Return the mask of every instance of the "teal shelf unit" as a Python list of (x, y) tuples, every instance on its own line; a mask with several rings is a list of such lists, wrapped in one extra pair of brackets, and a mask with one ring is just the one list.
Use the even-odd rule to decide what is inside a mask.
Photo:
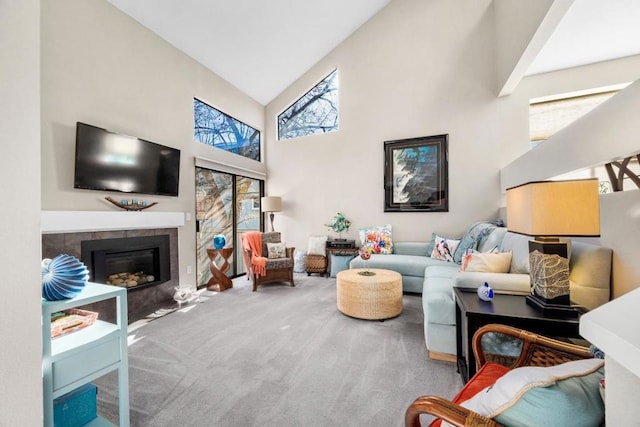
[[(129, 398), (127, 342), (127, 290), (124, 288), (88, 282), (78, 296), (71, 299), (56, 301), (42, 300), (42, 333), (43, 341), (42, 354), (44, 427), (53, 427), (53, 400), (114, 370), (118, 370), (119, 427), (129, 427)], [(98, 319), (94, 324), (77, 331), (51, 339), (51, 314), (57, 312), (108, 299), (116, 298), (117, 323), (104, 322)], [(91, 425), (112, 425), (99, 416)]]

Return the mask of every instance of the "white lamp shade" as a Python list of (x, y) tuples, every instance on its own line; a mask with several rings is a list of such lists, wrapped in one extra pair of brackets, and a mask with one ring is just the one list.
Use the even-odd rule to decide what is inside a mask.
[(595, 237), (600, 235), (599, 202), (598, 179), (586, 179), (584, 180), (558, 181), (544, 181), (527, 183), (507, 190), (507, 227), (511, 231), (532, 236), (560, 236), (575, 237), (580, 236)]
[(261, 212), (280, 212), (282, 209), (282, 202), (281, 197), (275, 196), (270, 196), (266, 197), (261, 197)]

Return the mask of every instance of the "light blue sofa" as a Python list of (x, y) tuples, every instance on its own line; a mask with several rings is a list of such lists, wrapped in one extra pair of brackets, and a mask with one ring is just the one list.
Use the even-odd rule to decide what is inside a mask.
[[(399, 272), (402, 276), (403, 291), (413, 293), (422, 293), (425, 342), (431, 358), (451, 360), (456, 351), (455, 338), (455, 303), (453, 295), (453, 287), (476, 288), (488, 282), (494, 290), (504, 293), (528, 294), (530, 289), (528, 253), (528, 244), (530, 237), (508, 232), (506, 228), (487, 223), (479, 223), (482, 229), (475, 246), (478, 251), (486, 252), (497, 246), (503, 252), (512, 250), (512, 258), (509, 273), (460, 272), (458, 264), (430, 258), (429, 253), (430, 244), (426, 242), (394, 242), (394, 253), (389, 255), (372, 255), (369, 264), (369, 268), (382, 268)], [(570, 269), (570, 289), (572, 301), (589, 309), (600, 306), (609, 300), (612, 253), (611, 249), (581, 242), (574, 241), (571, 246)], [(363, 261), (358, 257), (350, 262), (350, 268), (364, 268)], [(467, 235), (478, 229), (477, 223), (467, 230)]]

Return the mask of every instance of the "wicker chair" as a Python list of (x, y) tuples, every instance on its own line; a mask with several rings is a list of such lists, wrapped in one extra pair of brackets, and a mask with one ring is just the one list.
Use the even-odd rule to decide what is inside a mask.
[[(295, 286), (293, 274), (294, 260), (294, 247), (286, 247), (286, 258), (267, 259), (266, 264), (266, 274), (257, 278), (250, 267), (247, 270), (253, 281), (253, 292), (257, 291), (258, 286), (270, 283), (274, 283), (289, 282), (293, 288)], [(281, 243), (280, 232), (264, 232), (262, 235), (262, 256), (266, 256), (267, 252), (267, 243)], [(245, 249), (245, 259), (251, 260), (252, 254), (250, 249)]]
[[(522, 350), (518, 357), (513, 358), (507, 366), (511, 369), (523, 366), (553, 366), (570, 361), (594, 357), (587, 348), (559, 341), (519, 329), (503, 325), (491, 324), (480, 328), (473, 336), (473, 350), (477, 361), (478, 369), (490, 361), (502, 364), (508, 359), (500, 357), (495, 358), (487, 355), (483, 352), (481, 340), (484, 335), (490, 333), (499, 333), (522, 340)], [(420, 396), (407, 408), (405, 416), (405, 427), (421, 427), (420, 414), (428, 414), (446, 421), (454, 426), (499, 427), (498, 423), (445, 399), (434, 396)]]

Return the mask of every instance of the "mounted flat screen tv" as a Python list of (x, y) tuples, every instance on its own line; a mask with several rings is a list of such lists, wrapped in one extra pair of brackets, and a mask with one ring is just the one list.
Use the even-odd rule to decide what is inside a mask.
[(178, 196), (180, 157), (180, 150), (133, 137), (119, 134), (94, 126), (78, 122), (76, 132), (75, 173), (74, 188), (157, 195)]

